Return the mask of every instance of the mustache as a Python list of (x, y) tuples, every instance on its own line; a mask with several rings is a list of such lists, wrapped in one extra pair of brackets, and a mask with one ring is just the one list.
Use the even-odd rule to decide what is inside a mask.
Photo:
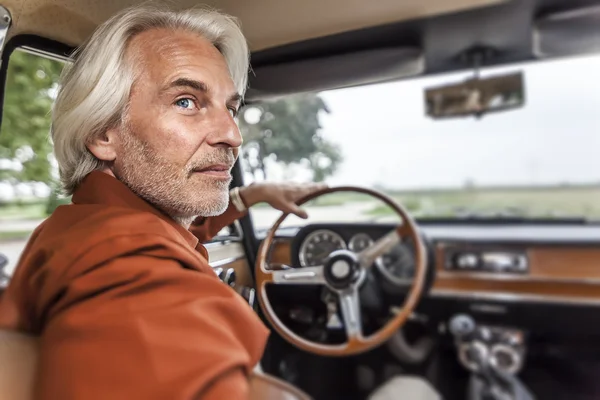
[(187, 170), (190, 172), (205, 169), (212, 166), (217, 165), (226, 165), (232, 168), (237, 158), (233, 153), (232, 149), (219, 149), (207, 154), (202, 154), (202, 159), (193, 161), (189, 163)]

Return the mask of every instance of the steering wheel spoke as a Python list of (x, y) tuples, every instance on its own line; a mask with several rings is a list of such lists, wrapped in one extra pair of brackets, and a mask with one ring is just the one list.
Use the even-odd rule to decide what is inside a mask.
[(370, 246), (359, 253), (358, 258), (360, 266), (364, 269), (370, 268), (377, 259), (377, 258), (390, 251), (399, 243), (401, 242), (403, 236), (407, 236), (410, 232), (404, 223), (376, 241)]
[(277, 284), (282, 284), (319, 285), (325, 284), (325, 279), (323, 273), (323, 266), (315, 266), (311, 267), (306, 267), (294, 269), (295, 268), (289, 268), (273, 271), (268, 275), (271, 275), (271, 282)]
[(360, 306), (359, 295), (356, 288), (350, 288), (339, 293), (339, 299), (341, 311), (344, 322), (348, 342), (354, 342), (359, 341), (363, 338), (362, 331), (361, 311)]

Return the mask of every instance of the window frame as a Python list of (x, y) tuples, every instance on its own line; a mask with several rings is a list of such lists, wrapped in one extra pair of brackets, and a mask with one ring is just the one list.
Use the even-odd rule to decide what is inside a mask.
[(8, 68), (10, 57), (15, 50), (19, 49), (35, 55), (66, 62), (71, 60), (70, 54), (74, 51), (74, 48), (59, 42), (41, 37), (36, 35), (28, 35), (18, 35), (11, 38), (2, 50), (0, 72), (0, 128), (2, 124)]

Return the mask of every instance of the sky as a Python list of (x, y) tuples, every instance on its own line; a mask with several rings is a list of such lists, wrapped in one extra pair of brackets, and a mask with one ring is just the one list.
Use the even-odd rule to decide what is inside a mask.
[[(323, 136), (341, 146), (344, 160), (338, 171), (328, 182), (333, 185), (348, 184), (371, 187), (378, 185), (397, 189), (445, 188), (463, 186), (467, 180), (479, 186), (498, 185), (530, 185), (572, 183), (600, 183), (600, 78), (600, 55), (592, 56), (482, 70), (482, 77), (502, 73), (523, 71), (526, 94), (526, 104), (522, 109), (485, 116), (481, 119), (467, 118), (435, 121), (425, 116), (423, 93), (426, 88), (462, 81), (473, 74), (464, 72), (400, 82), (337, 90), (321, 93), (331, 110), (331, 114), (322, 114)], [(303, 177), (300, 171), (295, 177), (301, 181)]]

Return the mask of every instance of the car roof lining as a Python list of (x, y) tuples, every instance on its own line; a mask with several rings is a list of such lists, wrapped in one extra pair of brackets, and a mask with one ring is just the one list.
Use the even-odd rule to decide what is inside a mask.
[[(378, 0), (370, 3), (366, 7), (363, 0), (311, 0), (293, 1), (271, 0), (186, 0), (172, 0), (168, 3), (175, 8), (187, 8), (196, 6), (200, 3), (222, 10), (239, 18), (252, 50), (255, 51), (281, 45), (382, 24), (443, 14), (476, 7), (486, 6), (507, 0)], [(86, 0), (2, 0), (1, 4), (10, 10), (15, 26), (11, 35), (33, 34), (76, 46), (83, 42), (92, 32), (95, 27), (123, 8), (144, 2), (140, 0), (114, 0), (108, 1)]]
[[(246, 100), (250, 102), (293, 93), (322, 90), (403, 79), (414, 77), (471, 69), (471, 67), (457, 56), (473, 46), (490, 46), (497, 50), (494, 57), (486, 65), (497, 65), (534, 60), (532, 37), (532, 23), (537, 17), (552, 12), (598, 4), (598, 0), (523, 0), (509, 2), (462, 12), (400, 22), (350, 31), (253, 52), (250, 85)], [(395, 66), (389, 62), (372, 62), (362, 66), (357, 63), (367, 55), (382, 54), (391, 54), (402, 54), (420, 49), (420, 71), (402, 70), (415, 63), (414, 59), (405, 60), (407, 64), (396, 62)], [(36, 36), (26, 36), (31, 40)]]

